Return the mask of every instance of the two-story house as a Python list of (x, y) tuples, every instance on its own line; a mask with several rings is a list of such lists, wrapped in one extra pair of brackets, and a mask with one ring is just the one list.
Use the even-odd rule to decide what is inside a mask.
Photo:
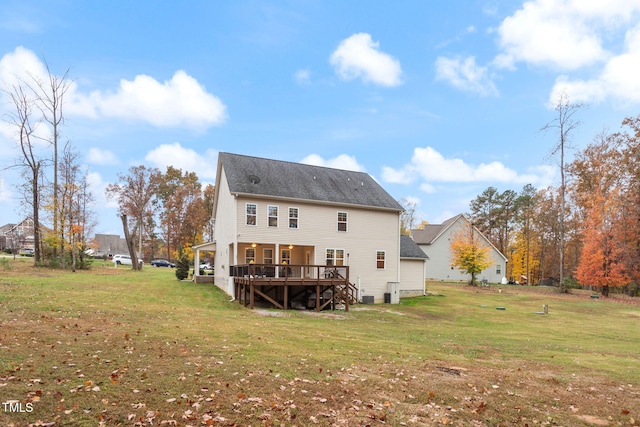
[[(215, 251), (214, 283), (235, 298), (246, 298), (246, 288), (241, 282), (262, 284), (257, 296), (283, 308), (289, 308), (298, 299), (305, 299), (305, 293), (321, 299), (314, 290), (324, 291), (319, 281), (345, 279), (357, 293), (359, 300), (381, 302), (391, 290), (399, 294), (401, 253), (400, 214), (403, 209), (372, 177), (365, 173), (226, 153), (219, 153), (213, 214), (215, 221), (215, 241), (195, 247), (197, 264), (200, 251)], [(406, 284), (411, 289), (423, 289), (425, 279), (421, 276), (414, 279), (419, 283)], [(283, 280), (292, 285), (291, 289), (280, 287)]]
[(485, 246), (489, 248), (489, 258), (491, 262), (491, 266), (481, 272), (478, 276), (478, 280), (485, 280), (490, 283), (501, 283), (505, 280), (507, 264), (507, 259), (462, 213), (445, 221), (441, 224), (426, 224), (424, 228), (411, 230), (411, 236), (418, 245), (429, 257), (426, 275), (428, 279), (448, 281), (469, 281), (469, 275), (462, 272), (452, 265), (452, 261), (450, 247), (452, 238), (461, 229), (465, 230), (472, 226), (474, 236)]

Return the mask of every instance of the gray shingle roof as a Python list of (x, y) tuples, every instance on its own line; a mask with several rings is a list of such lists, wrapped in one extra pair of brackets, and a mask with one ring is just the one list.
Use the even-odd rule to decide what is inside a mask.
[(381, 208), (402, 211), (402, 207), (370, 176), (365, 173), (261, 158), (227, 153), (219, 153), (219, 162), (224, 169), (231, 193), (293, 199), (297, 199)]
[(409, 258), (430, 259), (424, 252), (414, 241), (410, 236), (402, 235), (400, 243), (400, 258)]
[(425, 225), (422, 229), (411, 229), (411, 235), (416, 243), (420, 245), (428, 245), (432, 244), (435, 239), (461, 216), (463, 214), (459, 214), (445, 221), (441, 224), (429, 224)]

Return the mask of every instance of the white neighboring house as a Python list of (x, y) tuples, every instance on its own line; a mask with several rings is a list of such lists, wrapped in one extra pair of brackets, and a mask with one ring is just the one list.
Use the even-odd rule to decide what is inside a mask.
[[(428, 224), (422, 229), (411, 230), (411, 237), (428, 256), (426, 277), (433, 280), (454, 281), (470, 281), (470, 275), (462, 272), (456, 267), (452, 266), (450, 247), (452, 236), (461, 229), (467, 229), (472, 224), (462, 213), (440, 224)], [(489, 283), (502, 283), (505, 278), (508, 259), (473, 225), (474, 235), (490, 248), (489, 256), (492, 261), (492, 265), (477, 275), (477, 280), (485, 280)]]
[[(400, 213), (404, 209), (372, 177), (365, 173), (226, 153), (219, 153), (214, 203), (215, 241), (195, 246), (195, 264), (199, 264), (200, 251), (214, 251), (214, 283), (233, 297), (237, 297), (234, 279), (247, 266), (260, 265), (266, 276), (274, 280), (282, 276), (285, 267), (289, 270), (296, 265), (297, 279), (311, 279), (326, 266), (348, 266), (348, 281), (356, 287), (360, 298), (367, 297), (367, 301), (383, 302), (386, 293), (393, 289), (397, 296), (405, 290), (424, 290), (424, 268), (408, 268), (407, 275), (401, 275)], [(195, 281), (207, 280), (195, 270)], [(426, 257), (417, 259), (423, 267)]]

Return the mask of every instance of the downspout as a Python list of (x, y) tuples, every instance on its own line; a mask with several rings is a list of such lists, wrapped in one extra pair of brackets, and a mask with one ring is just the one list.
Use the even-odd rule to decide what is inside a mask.
[[(236, 192), (234, 195), (234, 211), (236, 212), (235, 219), (233, 227), (234, 227), (233, 234), (233, 264), (234, 266), (238, 264), (238, 224), (237, 211), (238, 213), (237, 204), (238, 195)], [(231, 279), (231, 266), (230, 264), (227, 280), (227, 287), (229, 286), (229, 282)], [(232, 301), (236, 299), (235, 291), (235, 286), (233, 286)]]
[(398, 216), (398, 224), (397, 231), (398, 229), (397, 250), (397, 276), (396, 281), (399, 285), (400, 283), (400, 276), (401, 260), (400, 262), (401, 256), (401, 232), (400, 234), (401, 226), (401, 215), (399, 211)]

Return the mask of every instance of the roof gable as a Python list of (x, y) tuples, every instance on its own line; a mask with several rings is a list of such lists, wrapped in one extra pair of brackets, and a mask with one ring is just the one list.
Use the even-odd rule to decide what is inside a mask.
[(488, 240), (484, 234), (477, 229), (463, 214), (459, 214), (445, 221), (441, 224), (437, 225), (428, 224), (422, 229), (417, 229), (411, 230), (411, 236), (418, 245), (431, 245), (450, 228), (453, 224), (462, 219), (467, 224), (471, 224), (480, 237), (506, 261), (507, 257), (503, 254)]
[(416, 243), (420, 245), (430, 245), (461, 217), (464, 215), (460, 214), (445, 221), (441, 224), (429, 224), (425, 225), (422, 229), (417, 229), (411, 230), (411, 235)]
[(370, 176), (365, 173), (261, 158), (227, 153), (219, 153), (219, 168), (222, 167), (226, 176), (230, 192), (236, 194), (252, 195), (266, 197), (307, 200), (311, 201), (363, 206), (402, 211), (402, 207)]
[(400, 258), (410, 258), (423, 259), (425, 260), (429, 258), (410, 236), (405, 235), (401, 235), (400, 248)]

